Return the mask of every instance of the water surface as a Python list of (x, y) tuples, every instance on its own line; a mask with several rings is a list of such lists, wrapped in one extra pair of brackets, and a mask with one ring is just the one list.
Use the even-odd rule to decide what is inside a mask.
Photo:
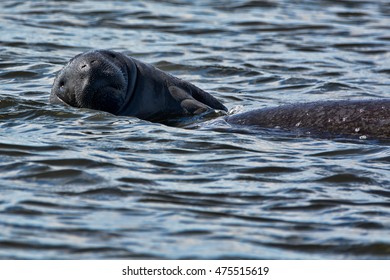
[(74, 55), (94, 48), (108, 48), (126, 53), (191, 82), (214, 95), (234, 112), (295, 102), (337, 99), (388, 98), (390, 90), (390, 6), (388, 1), (369, 0), (273, 1), (196, 1), (173, 0), (165, 1), (0, 1), (0, 259), (219, 259), (223, 258), (274, 259), (390, 259), (390, 141), (374, 139), (325, 139), (276, 134), (271, 131), (233, 131), (227, 127), (187, 129), (148, 122), (129, 117), (119, 117), (100, 112), (48, 104), (48, 96), (56, 72)]

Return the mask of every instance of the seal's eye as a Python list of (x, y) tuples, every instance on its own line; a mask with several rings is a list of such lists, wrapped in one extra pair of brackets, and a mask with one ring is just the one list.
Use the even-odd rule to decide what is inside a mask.
[(62, 79), (59, 83), (59, 87), (62, 91), (64, 89), (65, 83)]

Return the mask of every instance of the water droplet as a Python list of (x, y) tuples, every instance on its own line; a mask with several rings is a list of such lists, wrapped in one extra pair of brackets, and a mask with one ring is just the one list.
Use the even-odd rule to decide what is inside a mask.
[(298, 122), (298, 124), (297, 122), (295, 126), (298, 127), (301, 125), (301, 122)]
[(367, 136), (365, 135), (363, 135), (358, 138), (362, 140), (368, 139), (367, 138)]
[(360, 130), (359, 126), (358, 128), (355, 128), (355, 132), (359, 132)]

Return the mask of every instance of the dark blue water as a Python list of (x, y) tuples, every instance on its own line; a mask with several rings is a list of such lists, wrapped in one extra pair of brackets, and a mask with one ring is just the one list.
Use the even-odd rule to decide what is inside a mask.
[(48, 97), (55, 74), (71, 57), (86, 50), (104, 48), (122, 51), (191, 82), (214, 95), (234, 112), (294, 102), (339, 99), (388, 98), (390, 91), (390, 5), (388, 1), (369, 0), (271, 1), (196, 1), (173, 0), (165, 1), (0, 1), (0, 258), (5, 259), (179, 259), (183, 258), (206, 259), (234, 258), (273, 259), (390, 259), (390, 141), (373, 139), (339, 140), (279, 135), (266, 130), (262, 133), (236, 132), (223, 127), (188, 129), (147, 122), (135, 118), (114, 116), (107, 113), (49, 105)]

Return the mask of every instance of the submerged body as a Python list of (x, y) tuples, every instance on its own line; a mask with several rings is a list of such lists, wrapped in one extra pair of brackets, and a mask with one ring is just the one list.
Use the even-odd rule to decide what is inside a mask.
[[(195, 115), (214, 110), (228, 111), (224, 105), (208, 93), (189, 83), (168, 74), (154, 67), (120, 53), (104, 50), (97, 50), (78, 55), (69, 62), (60, 72), (54, 82), (50, 97), (50, 101), (54, 103), (62, 102), (75, 107), (95, 109), (109, 112), (118, 115), (132, 116), (151, 121), (162, 121), (173, 118)], [(350, 101), (350, 100), (301, 103), (270, 108), (259, 109), (224, 117), (225, 121), (231, 125), (265, 127), (264, 128), (300, 129), (315, 135), (353, 135), (380, 138), (390, 138), (390, 99)]]
[(226, 117), (227, 122), (234, 125), (253, 126), (268, 128), (296, 129), (316, 135), (342, 135), (373, 136), (377, 138), (390, 138), (390, 99), (379, 99), (377, 100), (353, 100), (325, 101), (294, 104), (254, 110)]

